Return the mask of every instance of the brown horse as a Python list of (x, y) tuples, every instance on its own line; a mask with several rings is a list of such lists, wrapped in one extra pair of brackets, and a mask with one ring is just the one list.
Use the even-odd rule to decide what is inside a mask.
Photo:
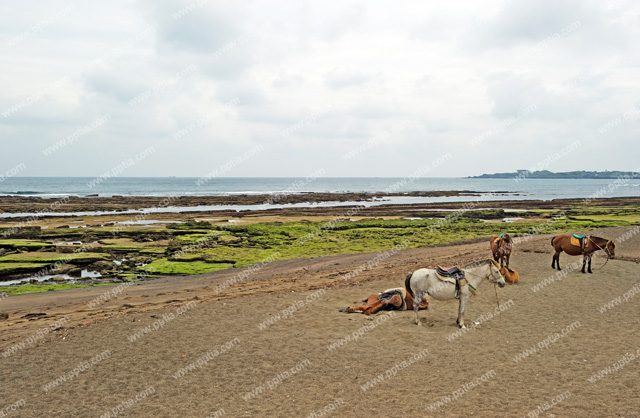
[(585, 267), (587, 259), (588, 261), (588, 273), (592, 273), (591, 266), (591, 262), (592, 254), (599, 250), (604, 250), (609, 258), (615, 258), (615, 244), (612, 240), (591, 236), (584, 238), (588, 241), (584, 245), (584, 251), (581, 246), (578, 246), (571, 244), (571, 235), (559, 235), (552, 238), (551, 243), (555, 250), (552, 261), (552, 268), (557, 266), (557, 270), (561, 270), (559, 263), (559, 256), (562, 251), (574, 256), (583, 255), (583, 260), (582, 273), (585, 273)]
[(515, 284), (519, 282), (519, 275), (517, 271), (508, 268), (504, 266), (502, 266), (501, 268), (500, 266), (500, 271), (504, 278), (506, 283), (509, 284)]
[(491, 250), (493, 254), (493, 257), (496, 262), (500, 261), (500, 266), (502, 266), (505, 259), (506, 259), (506, 267), (509, 268), (509, 261), (513, 244), (511, 237), (507, 234), (500, 234), (499, 236), (495, 236), (491, 238), (490, 243)]
[[(368, 297), (363, 299), (364, 304), (355, 306), (351, 306), (338, 311), (349, 313), (360, 312), (366, 315), (371, 315), (376, 313), (381, 310), (413, 310), (414, 300), (412, 295), (408, 295), (404, 288), (388, 289), (381, 293), (376, 294), (372, 294)], [(428, 309), (428, 302), (426, 296), (424, 296), (419, 306), (419, 309)]]

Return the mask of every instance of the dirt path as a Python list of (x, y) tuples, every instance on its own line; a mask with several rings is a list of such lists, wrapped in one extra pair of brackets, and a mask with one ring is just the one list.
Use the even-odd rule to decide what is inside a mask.
[[(359, 417), (382, 413), (386, 416), (520, 416), (550, 407), (537, 416), (640, 416), (640, 360), (631, 357), (639, 356), (640, 280), (640, 234), (618, 243), (618, 258), (590, 276), (569, 269), (578, 258), (560, 257), (567, 276), (552, 271), (549, 237), (541, 236), (519, 245), (510, 266), (520, 272), (521, 284), (498, 290), (503, 311), (495, 317), (497, 302), (492, 286), (485, 283), (468, 306), (467, 323), (481, 323), (461, 333), (455, 325), (456, 303), (433, 301), (429, 310), (420, 312), (424, 327), (412, 325), (413, 313), (399, 312), (370, 318), (339, 313), (337, 309), (385, 288), (400, 285), (409, 271), (427, 265), (461, 263), (489, 256), (487, 241), (453, 246), (404, 250), (383, 259), (379, 253), (274, 262), (244, 278), (239, 271), (224, 271), (204, 276), (172, 278), (144, 282), (118, 291), (112, 286), (8, 297), (0, 302), (9, 319), (0, 322), (2, 374), (0, 411), (22, 417), (58, 416), (91, 417), (111, 412), (136, 417), (181, 416), (329, 416)], [(617, 239), (632, 228), (614, 228), (597, 231), (599, 235)], [(589, 383), (596, 373), (615, 364), (618, 370)], [(602, 265), (604, 259), (594, 260), (594, 267)], [(53, 323), (62, 327), (49, 332)], [(605, 305), (619, 296), (619, 302)]]

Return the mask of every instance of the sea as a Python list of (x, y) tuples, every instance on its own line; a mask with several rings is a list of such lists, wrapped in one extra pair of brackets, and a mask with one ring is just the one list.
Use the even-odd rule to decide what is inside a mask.
[[(415, 191), (463, 191), (495, 193), (482, 198), (487, 201), (504, 200), (548, 200), (570, 198), (640, 197), (640, 178), (599, 179), (540, 179), (518, 178), (495, 179), (477, 178), (405, 178), (375, 177), (239, 177), (199, 178), (177, 177), (118, 177), (108, 178), (74, 177), (7, 177), (0, 182), (0, 195), (38, 196), (44, 198), (58, 199), (67, 196), (157, 196), (161, 197), (176, 196), (219, 196), (245, 194), (268, 194), (273, 196), (311, 192), (322, 193), (333, 193), (362, 192), (367, 193), (386, 192), (403, 193)], [(402, 203), (422, 203), (468, 201), (478, 200), (478, 195), (425, 197), (400, 196), (374, 200), (365, 204), (370, 205)], [(195, 207), (190, 210), (215, 210), (228, 209), (247, 210), (296, 206), (300, 207), (329, 205), (331, 203), (279, 205), (275, 198), (267, 205)], [(353, 202), (341, 202), (341, 205), (353, 204)], [(7, 216), (15, 216), (20, 214), (0, 214)], [(170, 207), (162, 211), (172, 211)]]

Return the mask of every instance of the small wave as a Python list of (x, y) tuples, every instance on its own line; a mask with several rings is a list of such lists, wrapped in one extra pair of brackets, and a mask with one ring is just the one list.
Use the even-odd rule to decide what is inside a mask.
[(7, 195), (38, 195), (45, 194), (45, 192), (32, 191), (26, 190), (20, 190), (18, 191), (12, 192), (4, 191), (0, 191), (0, 194)]
[(278, 192), (268, 191), (259, 191), (249, 190), (247, 191), (243, 191), (225, 192), (226, 195), (255, 195), (270, 194), (274, 194)]

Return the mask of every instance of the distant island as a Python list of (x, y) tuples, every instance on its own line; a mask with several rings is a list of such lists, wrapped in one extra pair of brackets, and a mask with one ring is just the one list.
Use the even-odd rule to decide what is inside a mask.
[(546, 170), (537, 171), (523, 170), (518, 170), (517, 172), (505, 173), (484, 174), (477, 176), (470, 176), (466, 178), (517, 178), (522, 179), (526, 178), (541, 179), (603, 179), (632, 178), (638, 177), (638, 173), (625, 171), (581, 171), (559, 172), (553, 172)]

